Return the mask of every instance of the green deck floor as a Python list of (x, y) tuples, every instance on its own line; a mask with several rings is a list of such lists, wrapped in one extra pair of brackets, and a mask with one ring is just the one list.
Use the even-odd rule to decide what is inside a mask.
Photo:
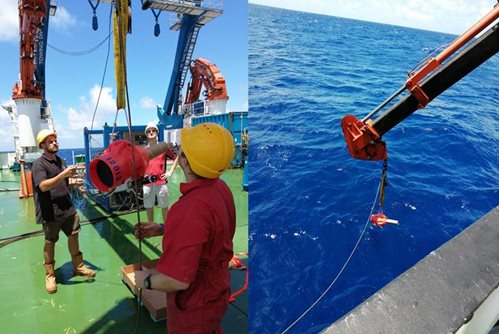
[[(72, 277), (72, 268), (65, 235), (61, 232), (59, 241), (56, 245), (56, 273), (58, 290), (56, 294), (50, 295), (45, 292), (42, 248), (44, 241), (42, 234), (5, 244), (7, 238), (41, 230), (41, 225), (36, 225), (33, 199), (18, 199), (18, 191), (0, 191), (0, 283), (0, 291), (2, 298), (0, 305), (0, 333), (134, 333), (138, 322), (138, 333), (165, 333), (166, 321), (154, 322), (144, 307), (137, 312), (137, 301), (121, 280), (120, 268), (124, 265), (139, 262), (139, 243), (133, 236), (133, 227), (137, 222), (137, 212), (116, 217), (96, 219), (107, 214), (89, 200), (85, 201), (79, 211), (83, 223), (79, 239), (86, 264), (98, 271), (95, 280), (89, 281), (82, 277)], [(234, 241), (234, 252), (248, 252), (248, 193), (242, 190), (242, 170), (229, 170), (223, 177), (233, 191), (237, 212), (237, 226)], [(243, 293), (229, 308), (223, 321), (225, 333), (247, 333), (247, 293)], [(161, 251), (161, 237), (156, 237), (142, 242), (143, 259), (156, 259)], [(0, 189), (19, 187), (19, 173), (0, 171)], [(170, 205), (179, 198), (178, 183), (184, 179), (178, 167), (170, 182)], [(232, 289), (237, 290), (244, 284), (245, 272), (231, 271)], [(158, 222), (162, 219), (160, 209), (155, 209), (155, 218)], [(147, 217), (143, 210), (140, 214), (142, 222)]]

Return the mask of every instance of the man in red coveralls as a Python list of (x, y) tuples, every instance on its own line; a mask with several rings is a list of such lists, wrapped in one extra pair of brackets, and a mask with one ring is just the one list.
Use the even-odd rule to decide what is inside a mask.
[(235, 230), (235, 206), (233, 196), (227, 185), (219, 177), (229, 166), (234, 154), (234, 142), (229, 132), (220, 125), (212, 123), (204, 123), (194, 127), (181, 129), (181, 147), (179, 153), (179, 163), (185, 175), (186, 182), (180, 185), (181, 197), (171, 208), (168, 214), (165, 226), (148, 222), (140, 225), (136, 232), (138, 239), (161, 235), (163, 231), (163, 253), (158, 262), (155, 273), (144, 271), (136, 271), (135, 278), (137, 287), (143, 289), (152, 289), (167, 292), (167, 328), (169, 334), (223, 333), (221, 322), (228, 305), (230, 294), (230, 280), (228, 265), (233, 255), (233, 245), (232, 240)]

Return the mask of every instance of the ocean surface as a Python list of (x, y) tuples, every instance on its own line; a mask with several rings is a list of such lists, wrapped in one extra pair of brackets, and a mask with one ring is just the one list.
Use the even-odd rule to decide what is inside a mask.
[[(376, 195), (382, 163), (356, 160), (349, 156), (340, 126), (343, 116), (349, 114), (362, 118), (403, 85), (408, 71), (435, 49), (454, 40), (456, 36), (406, 28), (250, 5), (249, 10), (249, 64), (250, 146), (249, 200), (250, 214), (250, 333), (281, 333), (310, 307), (331, 283), (345, 263), (364, 227)], [(416, 112), (385, 135), (388, 148), (388, 182), (384, 211), (391, 218), (398, 219), (401, 225), (378, 228), (370, 225), (346, 268), (326, 296), (287, 333), (317, 333), (345, 314), (414, 264), (499, 204), (499, 55), (496, 55), (434, 100), (424, 109)]]
[[(82, 155), (86, 154), (84, 148), (70, 148), (68, 149), (64, 148), (60, 148), (58, 153), (56, 154), (66, 161), (67, 166), (73, 165), (75, 163), (74, 158), (74, 156), (78, 155)], [(91, 151), (94, 155), (102, 151), (102, 148), (92, 148)]]

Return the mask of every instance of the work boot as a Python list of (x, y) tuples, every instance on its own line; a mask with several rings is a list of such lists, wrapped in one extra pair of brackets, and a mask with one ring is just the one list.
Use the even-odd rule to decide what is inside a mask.
[(45, 283), (46, 291), (50, 294), (57, 292), (56, 280), (54, 267), (55, 263), (56, 262), (53, 262), (49, 264), (44, 263), (44, 265), (46, 272), (46, 281)]
[(95, 271), (88, 268), (83, 262), (83, 255), (80, 251), (80, 253), (76, 255), (72, 255), (73, 270), (73, 274), (76, 275), (81, 276), (85, 276), (89, 278), (91, 278), (95, 277)]

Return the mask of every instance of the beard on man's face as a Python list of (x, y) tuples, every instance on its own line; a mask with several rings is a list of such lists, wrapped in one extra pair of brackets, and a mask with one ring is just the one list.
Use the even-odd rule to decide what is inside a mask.
[(50, 145), (45, 149), (49, 152), (49, 153), (54, 154), (58, 152), (59, 148), (60, 147), (56, 144), (52, 144)]

